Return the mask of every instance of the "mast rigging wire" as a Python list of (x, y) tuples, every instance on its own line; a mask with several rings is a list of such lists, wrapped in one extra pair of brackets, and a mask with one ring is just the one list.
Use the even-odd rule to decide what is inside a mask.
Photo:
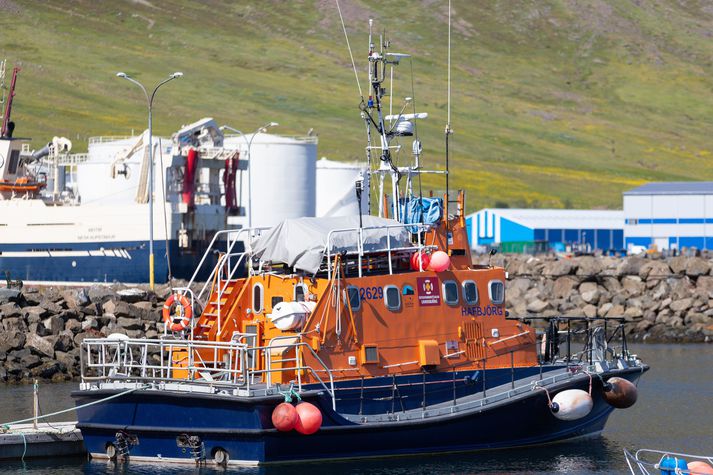
[(353, 68), (354, 73), (358, 88), (360, 97), (363, 103), (363, 95), (358, 76), (357, 68), (356, 67), (348, 37), (343, 17), (339, 2), (339, 0), (335, 0), (337, 7), (341, 23), (345, 37)]

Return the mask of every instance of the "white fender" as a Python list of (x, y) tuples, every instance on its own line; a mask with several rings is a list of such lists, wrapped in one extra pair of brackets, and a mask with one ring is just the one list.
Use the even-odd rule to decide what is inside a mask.
[(593, 407), (593, 401), (588, 392), (578, 389), (570, 389), (558, 393), (552, 400), (551, 410), (554, 416), (562, 420), (575, 420), (580, 419), (588, 415), (591, 411)]

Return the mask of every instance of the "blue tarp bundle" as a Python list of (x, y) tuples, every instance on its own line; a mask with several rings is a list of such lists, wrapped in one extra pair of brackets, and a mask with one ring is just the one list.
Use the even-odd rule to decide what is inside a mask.
[[(437, 224), (442, 218), (442, 211), (443, 207), (441, 198), (414, 198), (400, 200), (401, 212), (404, 224), (414, 224), (418, 223), (429, 224)], [(419, 230), (415, 227), (411, 227), (407, 229), (414, 234)]]

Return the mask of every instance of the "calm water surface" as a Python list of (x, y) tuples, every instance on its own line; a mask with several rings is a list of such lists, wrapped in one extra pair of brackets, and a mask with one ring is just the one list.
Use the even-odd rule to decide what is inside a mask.
[[(512, 450), (483, 453), (328, 463), (300, 464), (263, 468), (231, 468), (226, 473), (265, 474), (419, 474), (473, 474), (480, 473), (503, 474), (594, 474), (627, 473), (622, 449), (648, 448), (713, 455), (713, 345), (631, 345), (633, 349), (653, 368), (641, 379), (638, 403), (630, 409), (615, 411), (601, 437), (585, 441), (524, 450)], [(131, 473), (156, 475), (163, 474), (214, 474), (226, 472), (203, 468), (132, 464), (117, 467), (103, 462), (88, 462), (83, 459), (69, 458), (17, 463), (0, 463), (0, 473), (63, 474), (116, 474)], [(0, 422), (31, 416), (31, 386), (0, 387)], [(72, 384), (47, 384), (40, 387), (41, 410), (46, 413), (71, 406), (69, 394), (77, 385)], [(73, 420), (73, 414), (69, 414), (60, 420)]]

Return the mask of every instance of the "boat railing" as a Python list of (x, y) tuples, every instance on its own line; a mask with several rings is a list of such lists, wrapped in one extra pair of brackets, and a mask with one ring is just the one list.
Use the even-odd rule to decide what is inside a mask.
[(86, 339), (82, 342), (81, 361), (81, 377), (83, 382), (94, 381), (184, 382), (232, 385), (243, 385), (247, 377), (246, 351), (247, 345), (236, 342), (206, 342), (168, 338), (154, 339), (134, 339), (117, 337)]
[(623, 449), (627, 464), (631, 473), (635, 475), (639, 474), (643, 475), (658, 474), (662, 473), (689, 474), (694, 475), (708, 473), (684, 468), (683, 460), (687, 463), (694, 461), (699, 461), (713, 465), (713, 456), (694, 455), (690, 454), (647, 449), (639, 449), (633, 455), (628, 449)]
[[(206, 294), (214, 280), (219, 279), (221, 272), (228, 268), (228, 279), (220, 279), (223, 283), (233, 277), (238, 273), (240, 265), (250, 254), (253, 240), (268, 228), (246, 228), (242, 229), (229, 229), (216, 232), (205, 251), (186, 287), (191, 288), (197, 280), (198, 276), (204, 274), (206, 262), (213, 262), (207, 258), (217, 253), (222, 256), (210, 271), (209, 275), (196, 295), (196, 299), (204, 308), (206, 304)], [(244, 242), (246, 247), (245, 251), (237, 251), (237, 242)], [(224, 240), (224, 248), (222, 246)]]
[[(529, 324), (533, 321), (541, 321), (545, 323), (545, 328), (537, 332), (540, 337), (536, 347), (541, 362), (557, 362), (571, 364), (587, 364), (592, 365), (599, 362), (615, 360), (619, 358), (630, 359), (636, 359), (629, 351), (626, 333), (626, 326), (641, 320), (624, 317), (553, 316), (549, 317), (535, 316), (524, 317), (507, 317), (507, 319), (522, 321)], [(574, 344), (582, 344), (581, 350), (573, 348)], [(618, 338), (619, 345), (614, 345), (613, 341)]]
[[(325, 247), (325, 252), (327, 259), (327, 270), (329, 280), (332, 272), (331, 264), (333, 255), (342, 254), (334, 240), (336, 236), (342, 237), (346, 234), (350, 242), (356, 242), (356, 249), (345, 253), (346, 256), (356, 256), (358, 276), (362, 278), (363, 258), (368, 254), (387, 253), (388, 273), (393, 275), (393, 253), (398, 252), (406, 252), (421, 251), (434, 246), (426, 246), (422, 241), (423, 233), (430, 229), (430, 225), (421, 223), (403, 224), (396, 225), (376, 226), (336, 229), (329, 232), (327, 238), (327, 243)], [(404, 229), (417, 236), (417, 245), (392, 247), (392, 231)], [(365, 231), (380, 230), (385, 231), (386, 245), (377, 244), (365, 246)], [(422, 261), (419, 259), (419, 267)]]
[[(230, 387), (245, 389), (248, 395), (258, 382), (267, 393), (279, 388), (279, 383), (274, 380), (273, 373), (283, 373), (296, 378), (295, 388), (302, 393), (304, 382), (303, 373), (308, 372), (330, 396), (333, 408), (336, 407), (333, 375), (325, 363), (307, 343), (280, 337), (274, 339), (266, 346), (253, 346), (243, 339), (251, 334), (240, 334), (238, 338), (227, 341), (180, 340), (171, 338), (149, 339), (132, 339), (120, 334), (106, 338), (88, 338), (82, 341), (80, 356), (80, 373), (82, 382), (100, 381), (109, 382), (168, 382)], [(308, 351), (326, 372), (328, 378), (321, 377), (315, 369), (304, 363), (302, 351)], [(275, 349), (281, 353), (294, 351), (294, 358), (280, 358), (272, 354)], [(256, 362), (263, 357), (265, 363), (262, 369), (257, 368)]]

